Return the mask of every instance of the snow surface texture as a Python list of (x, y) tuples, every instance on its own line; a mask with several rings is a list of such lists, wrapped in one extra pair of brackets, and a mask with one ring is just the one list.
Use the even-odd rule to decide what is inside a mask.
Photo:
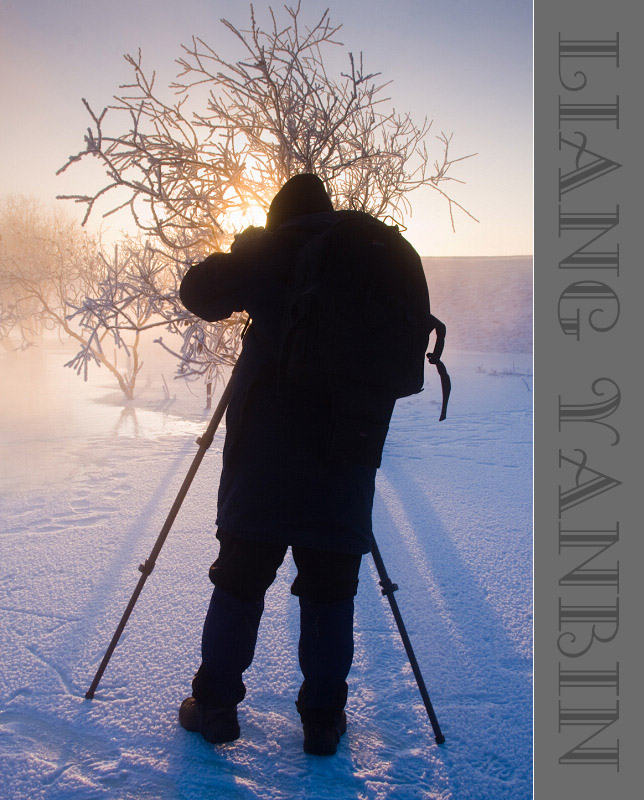
[[(2, 659), (0, 669), (0, 797), (6, 800), (33, 798), (273, 799), (522, 800), (531, 797), (531, 415), (530, 302), (524, 303), (519, 273), (530, 261), (468, 260), (482, 275), (462, 282), (463, 269), (454, 271), (457, 286), (437, 276), (433, 309), (449, 324), (446, 357), (454, 385), (447, 420), (439, 424), (440, 386), (435, 369), (428, 367), (425, 392), (398, 402), (377, 484), (373, 526), (390, 577), (401, 586), (396, 596), (446, 740), (437, 746), (371, 557), (364, 557), (356, 606), (356, 655), (350, 678), (349, 729), (333, 759), (304, 755), (294, 702), (301, 678), (297, 664), (298, 605), (288, 591), (295, 572), (289, 555), (268, 594), (255, 661), (245, 676), (249, 694), (240, 708), (241, 740), (217, 748), (179, 727), (176, 714), (199, 660), (199, 636), (211, 589), (206, 572), (217, 551), (213, 525), (224, 429), (217, 434), (92, 702), (83, 698), (139, 577), (137, 566), (147, 557), (196, 450), (195, 439), (207, 426), (203, 387), (170, 381), (172, 366), (158, 348), (150, 346), (137, 402), (125, 409), (104, 370), (85, 383), (63, 367), (71, 348), (54, 343), (20, 354), (0, 353), (3, 386), (0, 398), (0, 598)], [(477, 330), (470, 352), (450, 347), (453, 312), (447, 305), (474, 294), (477, 281), (484, 291), (514, 313), (515, 353), (475, 352), (496, 336), (492, 315), (459, 320), (458, 331)], [(496, 290), (482, 277), (489, 266), (499, 278)], [(162, 389), (161, 372), (165, 372), (171, 396)]]

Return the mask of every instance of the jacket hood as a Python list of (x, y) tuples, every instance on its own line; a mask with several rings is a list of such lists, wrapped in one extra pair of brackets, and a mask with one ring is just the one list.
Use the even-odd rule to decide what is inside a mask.
[(267, 215), (266, 230), (275, 231), (284, 223), (293, 218), (311, 214), (333, 211), (333, 206), (322, 181), (317, 175), (306, 173), (291, 177), (273, 198)]

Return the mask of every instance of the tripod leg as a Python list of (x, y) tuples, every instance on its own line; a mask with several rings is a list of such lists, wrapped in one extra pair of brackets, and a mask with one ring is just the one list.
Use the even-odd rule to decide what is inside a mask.
[(142, 574), (119, 623), (90, 687), (84, 696), (88, 699), (93, 698), (98, 685), (138, 598), (148, 577), (154, 568), (157, 558), (177, 515), (194, 477), (222, 419), (229, 402), (234, 375), (234, 371), (224, 391), (206, 431), (197, 441), (199, 448), (196, 454), (152, 550), (148, 559), (138, 567)]
[(96, 673), (91, 685), (85, 695), (85, 699), (92, 699), (106, 667), (125, 627), (132, 611), (149, 573), (143, 573), (140, 578), (120, 621)]
[(434, 732), (436, 744), (441, 744), (446, 740), (441, 730), (427, 690), (398, 606), (394, 593), (398, 589), (397, 585), (390, 580), (374, 536), (372, 543), (372, 553), (379, 575), (382, 594), (387, 597), (399, 631), (410, 664)]

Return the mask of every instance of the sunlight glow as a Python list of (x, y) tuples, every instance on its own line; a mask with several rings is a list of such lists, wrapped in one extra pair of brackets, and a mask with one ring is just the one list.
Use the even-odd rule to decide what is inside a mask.
[(232, 210), (225, 215), (223, 223), (224, 229), (229, 232), (235, 234), (239, 233), (246, 228), (250, 226), (264, 226), (266, 221), (266, 211), (260, 207), (255, 205), (250, 205), (242, 208)]

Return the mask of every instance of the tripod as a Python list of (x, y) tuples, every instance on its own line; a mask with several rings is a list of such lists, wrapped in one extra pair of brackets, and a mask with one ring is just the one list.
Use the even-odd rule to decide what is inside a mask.
[[(229, 402), (235, 375), (235, 368), (204, 434), (196, 440), (198, 448), (191, 465), (149, 556), (138, 568), (141, 575), (91, 684), (85, 695), (86, 699), (92, 699), (105, 670), (147, 579), (154, 569), (157, 559), (204, 456), (211, 445)], [(382, 594), (387, 597), (400, 633), (403, 643), (435, 735), (435, 740), (439, 745), (445, 741), (433, 708), (394, 594), (399, 587), (390, 580), (375, 539), (372, 538), (372, 553), (379, 575)]]

